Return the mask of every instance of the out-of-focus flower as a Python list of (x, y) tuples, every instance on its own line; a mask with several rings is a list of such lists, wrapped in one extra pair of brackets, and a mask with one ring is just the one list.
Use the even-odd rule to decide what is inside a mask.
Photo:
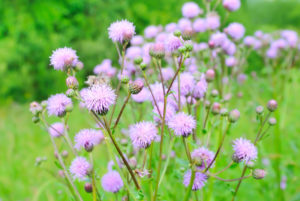
[(64, 133), (65, 128), (64, 124), (60, 122), (56, 122), (49, 126), (48, 131), (51, 136), (55, 137), (59, 137), (65, 134)]
[(116, 193), (123, 187), (123, 183), (122, 179), (120, 175), (117, 171), (112, 171), (114, 170), (110, 171), (104, 175), (103, 176), (101, 179), (101, 183), (104, 190), (108, 192)]
[(211, 163), (213, 160), (215, 154), (211, 151), (207, 149), (204, 147), (200, 147), (200, 148), (193, 150), (192, 154), (191, 152), (191, 157), (193, 161), (194, 161), (196, 165), (202, 169), (204, 169), (208, 167)]
[(70, 167), (70, 171), (73, 177), (76, 179), (82, 180), (86, 178), (92, 169), (92, 165), (85, 159), (87, 158), (81, 157), (76, 157), (72, 162)]
[(138, 46), (138, 45), (142, 45), (144, 41), (144, 38), (142, 36), (138, 35), (134, 36), (133, 36), (130, 42), (132, 46), (133, 45)]
[[(185, 72), (180, 75), (180, 95), (187, 96), (187, 95), (192, 93), (195, 86), (195, 80), (192, 74), (188, 72)], [(178, 91), (178, 81), (176, 80), (173, 85), (173, 87), (172, 87), (176, 94)]]
[(207, 84), (206, 79), (204, 74), (203, 73), (200, 77), (200, 79), (197, 83), (194, 88), (193, 95), (193, 97), (200, 99), (203, 98), (207, 90)]
[(55, 94), (57, 95), (52, 95), (47, 101), (47, 107), (48, 113), (50, 116), (53, 115), (60, 117), (64, 116), (66, 112), (66, 110), (68, 106), (72, 106), (72, 102), (70, 98), (69, 98), (64, 94)]
[(245, 29), (243, 25), (239, 23), (231, 23), (227, 28), (226, 27), (224, 31), (229, 35), (235, 40), (239, 40), (240, 39), (244, 36), (245, 32)]
[(206, 17), (206, 23), (207, 29), (211, 30), (215, 30), (219, 28), (220, 26), (220, 18), (218, 14), (214, 12), (213, 13), (209, 13)]
[(233, 12), (231, 11), (235, 11), (239, 9), (241, 5), (241, 4), (240, 0), (223, 0), (223, 4), (224, 8), (228, 9), (226, 10)]
[(175, 35), (169, 35), (167, 39), (166, 38), (165, 46), (166, 50), (171, 53), (175, 51), (181, 46), (182, 46), (182, 44), (179, 38), (174, 36)]
[(198, 6), (199, 5), (193, 2), (188, 2), (184, 4), (182, 8), (182, 15), (187, 18), (192, 18), (196, 17), (201, 14), (203, 13), (202, 9)]
[[(154, 106), (153, 113), (155, 114), (154, 116), (154, 120), (157, 122), (161, 122), (161, 119), (159, 115), (160, 113), (163, 117), (164, 108), (164, 104), (163, 102), (159, 102), (158, 104), (157, 102), (158, 109), (159, 107), (159, 113), (156, 106)], [(171, 119), (176, 112), (174, 107), (170, 104), (168, 102), (166, 106), (166, 110), (165, 121), (167, 122)]]
[[(195, 191), (199, 190), (200, 189), (204, 186), (206, 182), (208, 177), (204, 174), (200, 172), (196, 172), (195, 175), (194, 184), (193, 182), (192, 190)], [(189, 170), (185, 173), (183, 183), (186, 186), (184, 187), (188, 187), (190, 183), (191, 177), (191, 170)]]
[(193, 28), (195, 32), (205, 32), (207, 28), (206, 21), (205, 19), (201, 18), (197, 18), (193, 23)]
[(159, 31), (158, 27), (157, 27), (153, 25), (149, 26), (144, 30), (144, 32), (145, 38), (149, 39), (152, 38), (156, 37), (156, 36), (159, 32)]
[(116, 72), (116, 68), (112, 67), (112, 61), (109, 59), (104, 59), (101, 64), (97, 65), (94, 69), (95, 70), (93, 70), (95, 74), (100, 74), (102, 73), (109, 77), (111, 77), (115, 76)]

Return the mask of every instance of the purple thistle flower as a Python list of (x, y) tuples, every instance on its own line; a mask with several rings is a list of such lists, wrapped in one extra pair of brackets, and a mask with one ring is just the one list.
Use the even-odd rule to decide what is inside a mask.
[(76, 135), (74, 139), (75, 143), (74, 147), (78, 150), (79, 150), (82, 148), (93, 147), (96, 145), (100, 144), (100, 143), (104, 138), (103, 134), (101, 130), (89, 129), (81, 129)]
[(162, 76), (164, 81), (167, 81), (173, 78), (175, 74), (173, 69), (170, 67), (166, 67), (168, 68), (162, 68)]
[(47, 108), (49, 116), (54, 115), (60, 117), (64, 116), (66, 112), (66, 107), (68, 106), (72, 106), (72, 102), (70, 98), (69, 98), (64, 94), (60, 93), (62, 94), (57, 94), (50, 96), (48, 100), (47, 101)]
[(64, 131), (65, 129), (64, 124), (60, 122), (55, 122), (57, 123), (53, 123), (48, 129), (49, 134), (54, 137), (59, 137), (63, 135), (64, 135)]
[(142, 55), (142, 49), (140, 47), (136, 46), (132, 46), (128, 48), (127, 47), (126, 53), (126, 57), (132, 60), (133, 60), (137, 57), (141, 57)]
[(130, 42), (131, 44), (132, 45), (136, 45), (134, 46), (141, 45), (142, 45), (144, 41), (144, 38), (142, 36), (138, 35), (135, 36), (134, 35)]
[(153, 25), (149, 26), (144, 30), (144, 32), (145, 38), (150, 39), (150, 38), (154, 38), (159, 32), (159, 28)]
[[(196, 191), (202, 188), (205, 184), (208, 178), (206, 175), (200, 172), (196, 172), (195, 175), (195, 177), (192, 188), (193, 191)], [(188, 187), (190, 183), (191, 177), (191, 170), (189, 170), (185, 173), (183, 183), (185, 187)]]
[(109, 172), (102, 176), (101, 183), (104, 190), (108, 192), (116, 193), (123, 187), (123, 183), (122, 179), (120, 175), (117, 171), (109, 171)]
[(87, 158), (81, 157), (76, 157), (72, 162), (70, 167), (70, 171), (74, 179), (84, 180), (85, 178), (90, 172), (92, 168), (92, 165), (85, 159)]
[(169, 128), (171, 128), (176, 136), (180, 136), (187, 137), (192, 133), (193, 129), (195, 129), (196, 125), (196, 122), (193, 117), (182, 112), (180, 112), (172, 117), (169, 121), (168, 124)]
[(191, 154), (191, 158), (195, 161), (197, 166), (201, 169), (208, 167), (213, 160), (215, 154), (211, 151), (207, 149), (204, 147), (200, 147), (200, 148), (193, 150), (193, 152)]
[(150, 96), (151, 96), (149, 91), (148, 89), (144, 87), (138, 94), (132, 94), (131, 96), (134, 101), (140, 103), (150, 100)]
[(101, 84), (103, 85), (94, 85), (87, 90), (82, 93), (82, 98), (87, 109), (91, 111), (93, 111), (99, 114), (105, 114), (108, 112), (110, 105), (114, 104), (115, 102), (116, 96), (113, 89), (109, 86), (105, 84)]
[(223, 0), (223, 4), (224, 8), (228, 9), (226, 10), (233, 12), (231, 11), (235, 11), (239, 9), (241, 5), (241, 4), (240, 0)]
[[(166, 108), (166, 114), (165, 118), (166, 122), (168, 122), (176, 112), (174, 107), (171, 104), (167, 103)], [(153, 113), (155, 114), (154, 117), (154, 121), (157, 122), (161, 122), (161, 117), (160, 119), (159, 113), (157, 109), (158, 108), (154, 106)], [(162, 102), (161, 102), (157, 103), (161, 116), (162, 114), (163, 116), (164, 108), (164, 103)]]
[(76, 51), (70, 48), (66, 47), (62, 48), (60, 48), (54, 51), (50, 57), (50, 65), (52, 65), (53, 66), (55, 70), (62, 70), (60, 71), (66, 70), (67, 67), (75, 67), (78, 61), (78, 56), (76, 55)]
[(181, 46), (182, 46), (182, 44), (179, 38), (173, 35), (168, 35), (170, 36), (166, 39), (165, 44), (165, 49), (169, 52), (171, 53), (175, 51)]
[(97, 65), (94, 69), (93, 72), (96, 74), (100, 74), (102, 73), (108, 76), (109, 77), (113, 77), (116, 73), (116, 68), (112, 67), (112, 61), (109, 59), (104, 59), (101, 64)]
[(126, 20), (120, 20), (122, 21), (117, 21), (111, 24), (109, 28), (108, 27), (109, 37), (113, 42), (117, 42), (122, 43), (125, 41), (130, 41), (134, 35), (135, 33), (135, 26), (130, 22)]
[(155, 124), (154, 124), (151, 122), (146, 122), (142, 121), (129, 127), (129, 132), (131, 140), (134, 146), (140, 148), (146, 148), (150, 146), (150, 145), (157, 135), (157, 130)]
[[(154, 82), (156, 83), (150, 85), (150, 87), (154, 96), (154, 97), (157, 103), (158, 102), (163, 102), (164, 100), (163, 88), (161, 83), (157, 82)], [(153, 97), (151, 96), (150, 97), (153, 104), (154, 102)]]
[(238, 162), (243, 161), (247, 163), (248, 162), (254, 160), (256, 160), (257, 156), (257, 149), (254, 144), (251, 143), (251, 141), (243, 138), (240, 138), (233, 141), (233, 147), (234, 151), (233, 158)]
[(175, 23), (170, 23), (168, 24), (167, 24), (165, 28), (166, 32), (171, 33), (172, 33), (177, 30), (177, 24)]
[(226, 58), (225, 63), (227, 67), (232, 67), (236, 65), (237, 65), (237, 61), (235, 57), (233, 56), (229, 56), (231, 57)]
[[(195, 85), (195, 81), (193, 76), (192, 74), (188, 72), (185, 72), (180, 75), (180, 91), (181, 95), (186, 96), (189, 94), (191, 94), (193, 90)], [(178, 81), (176, 80), (173, 85), (172, 88), (177, 94), (178, 91)]]
[(181, 18), (178, 22), (178, 27), (181, 32), (184, 32), (188, 30), (192, 30), (192, 23), (189, 19), (185, 18)]
[(194, 98), (198, 98), (199, 99), (203, 98), (207, 90), (208, 83), (207, 85), (206, 79), (204, 74), (203, 73), (200, 77), (200, 82), (199, 80), (194, 88), (193, 95)]
[(218, 14), (214, 12), (213, 13), (209, 13), (206, 18), (206, 23), (207, 29), (211, 30), (215, 30), (219, 28), (220, 26), (220, 18)]
[(205, 32), (207, 28), (206, 21), (205, 19), (201, 18), (197, 18), (193, 23), (193, 28), (195, 32)]
[(188, 2), (184, 4), (182, 8), (182, 15), (187, 18), (193, 18), (203, 13), (202, 9), (198, 6), (199, 5), (193, 2)]
[(290, 47), (296, 47), (298, 40), (298, 36), (297, 32), (290, 30), (285, 30), (281, 32), (281, 34), (282, 38), (286, 40)]
[(243, 25), (239, 23), (231, 23), (227, 28), (226, 27), (224, 31), (229, 35), (235, 40), (239, 40), (240, 39), (244, 36), (245, 32), (245, 29)]

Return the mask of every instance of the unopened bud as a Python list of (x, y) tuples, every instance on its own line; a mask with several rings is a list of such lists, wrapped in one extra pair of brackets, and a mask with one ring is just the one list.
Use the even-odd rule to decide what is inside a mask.
[(38, 123), (40, 120), (40, 118), (36, 116), (33, 116), (32, 119), (33, 123)]
[(276, 125), (277, 121), (276, 119), (272, 117), (273, 118), (270, 118), (268, 122), (270, 126), (272, 126)]
[(193, 49), (193, 45), (191, 43), (187, 43), (183, 46), (185, 46), (187, 51), (191, 52)]
[(87, 152), (91, 152), (92, 151), (94, 147), (92, 143), (88, 142), (87, 142), (84, 144), (84, 148)]
[(140, 67), (142, 71), (146, 70), (147, 66), (147, 64), (146, 63), (142, 63), (141, 62)]
[(178, 50), (180, 53), (184, 53), (186, 51), (186, 47), (184, 46), (182, 46), (178, 48)]
[(256, 108), (256, 112), (259, 116), (260, 115), (262, 114), (264, 110), (263, 106), (257, 106)]
[(44, 108), (46, 108), (48, 104), (47, 101), (46, 102), (45, 100), (41, 102), (41, 106)]
[(182, 38), (185, 40), (190, 40), (192, 37), (194, 33), (193, 29), (191, 28), (186, 28), (182, 33)]
[(76, 92), (72, 89), (68, 89), (66, 92), (67, 97), (71, 97), (70, 98), (75, 96), (76, 94)]
[(143, 61), (142, 57), (136, 57), (134, 60), (134, 62), (136, 65), (140, 65)]
[(41, 111), (42, 113), (43, 107), (37, 102), (35, 101), (31, 103), (30, 106), (30, 110), (33, 115), (38, 115)]
[(137, 94), (143, 89), (144, 85), (142, 80), (134, 80), (136, 81), (131, 82), (133, 81), (129, 82), (129, 89), (130, 93), (135, 94)]
[(66, 112), (71, 112), (73, 109), (73, 105), (71, 104), (67, 105), (65, 108)]
[(236, 109), (232, 110), (229, 114), (229, 121), (232, 123), (236, 122), (240, 117), (240, 112)]
[(90, 183), (85, 183), (84, 188), (87, 193), (91, 193), (93, 190), (92, 184)]
[(210, 101), (206, 100), (205, 103), (205, 108), (208, 109), (209, 109), (211, 105)]
[(253, 178), (258, 179), (263, 179), (266, 175), (266, 171), (262, 169), (256, 169), (254, 170), (253, 170), (252, 174)]
[(154, 57), (158, 59), (162, 59), (165, 55), (165, 48), (163, 43), (157, 42), (159, 43), (156, 43), (152, 45), (151, 46), (149, 52), (150, 56)]
[(215, 115), (219, 114), (221, 109), (221, 105), (217, 102), (215, 102), (214, 104), (213, 102), (212, 109), (212, 113)]
[(78, 71), (82, 70), (84, 66), (84, 64), (80, 61), (78, 61), (75, 67), (75, 70)]
[(211, 69), (208, 69), (205, 74), (206, 81), (209, 82), (213, 81), (215, 77), (215, 71)]
[(174, 31), (174, 36), (179, 37), (181, 36), (181, 32), (179, 30), (175, 30), (177, 31)]
[(65, 177), (64, 171), (63, 170), (59, 170), (58, 173), (59, 176), (63, 178)]
[(246, 165), (249, 169), (253, 169), (255, 165), (253, 161), (248, 161), (247, 163), (246, 161)]
[(220, 111), (220, 115), (223, 116), (227, 116), (228, 115), (228, 111), (227, 108), (222, 108)]
[(77, 89), (79, 85), (78, 81), (77, 81), (76, 77), (72, 76), (68, 76), (70, 77), (67, 77), (66, 82), (67, 87), (71, 89)]
[(209, 48), (211, 48), (211, 49), (215, 47), (215, 45), (213, 41), (209, 41), (208, 44)]
[(277, 108), (278, 105), (277, 104), (276, 100), (270, 100), (267, 105), (267, 107), (270, 112), (274, 112)]
[(213, 97), (217, 97), (219, 94), (218, 90), (214, 89), (213, 89), (211, 93), (212, 98)]
[(236, 163), (240, 163), (241, 161), (241, 157), (240, 159), (237, 155), (233, 154), (232, 156), (232, 160)]
[(131, 168), (136, 168), (137, 164), (137, 161), (135, 157), (131, 157), (129, 160), (129, 164)]
[(124, 74), (121, 78), (121, 82), (124, 84), (127, 84), (129, 81), (129, 77), (125, 75)]
[(68, 151), (66, 150), (65, 149), (62, 153), (62, 157), (67, 158), (68, 156)]

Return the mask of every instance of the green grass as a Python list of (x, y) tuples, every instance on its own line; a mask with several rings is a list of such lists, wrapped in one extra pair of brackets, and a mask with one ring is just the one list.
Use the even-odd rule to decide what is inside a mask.
[[(50, 140), (48, 134), (39, 127), (31, 122), (31, 116), (26, 105), (13, 104), (0, 108), (0, 145), (1, 149), (0, 156), (0, 197), (3, 201), (28, 200), (38, 201), (43, 200), (71, 200), (69, 192), (59, 179), (51, 174), (57, 174), (58, 169), (54, 162), (55, 160)], [(294, 69), (282, 102), (279, 106), (278, 114), (281, 116), (280, 140), (282, 147), (281, 153), (277, 154), (274, 138), (274, 127), (269, 131), (270, 136), (258, 145), (259, 153), (259, 159), (256, 164), (260, 168), (265, 168), (268, 172), (267, 178), (261, 180), (247, 179), (242, 184), (238, 196), (238, 201), (259, 200), (280, 200), (276, 195), (278, 184), (274, 168), (274, 160), (280, 158), (281, 162), (280, 167), (281, 174), (287, 176), (287, 189), (283, 191), (287, 201), (292, 201), (300, 200), (300, 163), (298, 159), (300, 143), (299, 137), (300, 129), (299, 119), (300, 113), (299, 95), (300, 87), (300, 73)], [(225, 146), (217, 163), (217, 170), (229, 162), (232, 153), (231, 142), (234, 138), (241, 136), (253, 139), (257, 130), (257, 124), (255, 118), (255, 107), (260, 104), (265, 105), (268, 100), (272, 98), (272, 91), (266, 79), (253, 80), (249, 78), (244, 87), (235, 88), (234, 92), (243, 91), (244, 97), (240, 99), (235, 98), (228, 108), (232, 109), (237, 108), (241, 111), (241, 118), (232, 128), (230, 134), (226, 139)], [(171, 160), (164, 179), (160, 188), (159, 192), (161, 200), (182, 200), (185, 192), (182, 183), (183, 170), (188, 166), (181, 139), (176, 138), (174, 146), (177, 157)], [(213, 188), (211, 200), (229, 200), (236, 183), (225, 183), (210, 179), (202, 192), (198, 192), (198, 196), (203, 196), (205, 201), (209, 195), (209, 190)], [(91, 127), (95, 125), (88, 113), (79, 109), (75, 109), (70, 118), (70, 132), (72, 136), (81, 129)], [(95, 151), (95, 160), (97, 175), (101, 176), (105, 173), (109, 156), (105, 144), (101, 144)], [(132, 123), (139, 114), (132, 113), (130, 106), (124, 111), (124, 116), (121, 120), (121, 128)], [(241, 173), (241, 166), (237, 166), (220, 175), (223, 178), (238, 178)], [(35, 157), (46, 156), (48, 160), (39, 167), (35, 167)], [(151, 119), (151, 108), (147, 105), (143, 105), (144, 119)], [(92, 200), (91, 196), (83, 191), (83, 182), (77, 184), (85, 200)], [(159, 145), (157, 142), (154, 147), (154, 161), (157, 161)], [(270, 165), (262, 166), (262, 158), (270, 159)], [(104, 200), (114, 200), (115, 197), (106, 192)], [(217, 141), (218, 131), (212, 132), (212, 142)], [(149, 181), (145, 179), (141, 182), (148, 192)], [(166, 137), (164, 151), (168, 150), (169, 137)], [(98, 186), (102, 194), (104, 193), (98, 179)], [(68, 149), (59, 143), (60, 150)], [(69, 156), (66, 163), (69, 164), (73, 156)], [(132, 108), (139, 108), (141, 105), (133, 104)], [(121, 134), (117, 131), (115, 135), (119, 139)], [(124, 189), (121, 193), (125, 193)]]

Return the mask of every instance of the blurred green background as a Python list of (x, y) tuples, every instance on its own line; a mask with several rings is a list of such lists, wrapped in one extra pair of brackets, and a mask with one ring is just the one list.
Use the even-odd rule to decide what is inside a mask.
[[(68, 46), (78, 51), (78, 55), (85, 65), (85, 71), (80, 74), (81, 78), (92, 72), (93, 67), (105, 58), (116, 58), (116, 53), (107, 35), (107, 28), (111, 22), (125, 18), (131, 21), (136, 25), (137, 33), (141, 34), (146, 26), (150, 24), (163, 25), (178, 20), (181, 16), (181, 7), (186, 0), (149, 0), (145, 1), (137, 0), (28, 0), (1, 0), (0, 5), (0, 102), (27, 102), (33, 100), (41, 100), (47, 98), (50, 94), (59, 92), (65, 89), (63, 73), (54, 71), (49, 65), (49, 57), (52, 51), (60, 47)], [(247, 34), (253, 34), (255, 30), (260, 29), (267, 31), (289, 28), (298, 30), (300, 26), (300, 1), (290, 1), (286, 0), (278, 1), (246, 0), (242, 0), (242, 8), (230, 15), (229, 21), (235, 20), (244, 24), (247, 30)], [(199, 0), (197, 2), (201, 5), (203, 1)]]
[[(75, 49), (85, 65), (85, 69), (79, 73), (81, 80), (87, 75), (92, 73), (92, 69), (105, 58), (112, 58), (116, 64), (116, 52), (107, 34), (107, 28), (113, 21), (125, 18), (135, 23), (138, 34), (142, 34), (144, 28), (150, 24), (163, 25), (178, 20), (181, 16), (181, 7), (186, 0), (177, 0), (63, 0), (0, 0), (0, 150), (0, 201), (13, 201), (68, 200), (66, 190), (51, 174), (52, 170), (57, 170), (54, 164), (53, 149), (45, 132), (32, 123), (28, 107), (29, 101), (46, 99), (50, 94), (66, 91), (65, 74), (54, 70), (49, 65), (49, 57), (54, 49), (65, 46)], [(274, 155), (276, 150), (271, 137), (266, 140), (264, 147), (260, 147), (261, 158), (268, 158), (271, 162), (278, 157), (282, 159), (281, 169), (282, 175), (287, 176), (287, 188), (284, 192), (287, 201), (300, 201), (300, 166), (298, 161), (300, 144), (299, 140), (300, 126), (298, 122), (300, 107), (299, 103), (300, 75), (299, 70), (294, 70), (286, 94), (290, 95), (280, 106), (282, 110), (282, 124), (284, 128), (282, 144), (283, 149), (280, 156)], [(281, 29), (292, 29), (300, 32), (300, 2), (284, 0), (280, 1), (242, 0), (242, 8), (230, 15), (229, 22), (235, 21), (243, 23), (247, 30), (247, 34), (252, 34), (258, 29), (269, 31)], [(244, 101), (237, 100), (230, 105), (239, 108), (242, 114), (240, 122), (233, 131), (235, 137), (247, 134), (252, 140), (256, 128), (253, 122), (255, 117), (254, 108), (259, 104), (264, 105), (271, 96), (271, 90), (267, 80), (262, 79), (258, 81), (249, 79), (245, 88), (241, 89), (245, 96)], [(266, 168), (269, 174), (267, 178), (259, 182), (253, 180), (243, 183), (239, 193), (239, 201), (258, 200), (277, 200), (275, 192), (278, 185), (271, 163)], [(72, 125), (71, 132), (73, 136), (80, 129), (93, 126), (91, 119), (86, 115), (82, 115), (82, 111), (76, 109), (70, 120)], [(173, 189), (182, 189), (181, 179), (176, 178), (163, 187), (165, 191), (165, 196), (175, 200), (182, 196), (183, 190), (175, 194)], [(227, 185), (216, 181), (214, 187), (218, 193), (214, 194), (215, 200), (228, 200), (234, 184)], [(103, 163), (104, 147), (99, 147), (95, 154), (100, 158), (96, 163), (100, 175), (106, 171), (106, 164)], [(34, 167), (35, 157), (46, 155), (49, 159), (45, 165), (50, 172)], [(235, 169), (228, 174), (221, 175), (233, 179), (239, 171)], [(230, 144), (229, 139), (223, 154), (230, 158)], [(258, 70), (262, 68), (252, 61), (253, 68)], [(170, 175), (178, 174), (178, 170), (174, 170)], [(220, 162), (225, 165), (226, 157)], [(202, 4), (199, 0), (195, 2)]]

